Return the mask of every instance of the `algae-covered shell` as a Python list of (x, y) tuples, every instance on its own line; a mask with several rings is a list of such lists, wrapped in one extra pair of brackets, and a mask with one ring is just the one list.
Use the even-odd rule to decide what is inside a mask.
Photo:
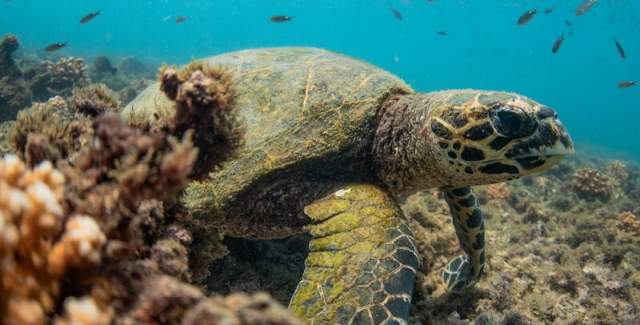
[[(272, 200), (296, 200), (289, 208), (298, 208), (312, 198), (313, 189), (297, 186), (314, 175), (324, 179), (360, 179), (346, 174), (367, 174), (366, 158), (374, 132), (376, 111), (389, 94), (413, 92), (411, 88), (398, 78), (379, 68), (356, 59), (321, 49), (292, 47), (256, 49), (228, 53), (203, 59), (208, 65), (224, 67), (231, 73), (236, 94), (236, 108), (246, 131), (245, 142), (234, 159), (225, 163), (221, 169), (212, 174), (211, 181), (191, 183), (187, 191), (186, 201), (194, 213), (225, 215), (245, 214), (259, 224), (268, 219), (277, 218), (270, 207), (283, 205), (265, 203), (265, 199)], [(149, 87), (122, 111), (124, 118), (152, 120), (153, 115), (168, 116), (173, 114), (173, 102), (168, 100), (156, 84)], [(295, 226), (295, 221), (282, 219), (280, 225)], [(259, 221), (254, 219), (259, 212), (264, 212)], [(233, 207), (242, 206), (242, 211)]]

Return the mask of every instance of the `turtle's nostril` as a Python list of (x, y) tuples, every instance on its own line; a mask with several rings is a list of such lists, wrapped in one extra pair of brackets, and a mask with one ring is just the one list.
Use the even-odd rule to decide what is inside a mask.
[(547, 107), (541, 107), (536, 114), (538, 118), (542, 119), (547, 118), (552, 118), (557, 119), (558, 117), (557, 113), (553, 110)]

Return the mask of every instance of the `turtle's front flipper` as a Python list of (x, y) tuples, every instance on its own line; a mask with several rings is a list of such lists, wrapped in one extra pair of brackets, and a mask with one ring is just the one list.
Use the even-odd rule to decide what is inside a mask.
[(444, 279), (448, 286), (449, 290), (458, 291), (473, 286), (478, 280), (482, 273), (484, 268), (485, 258), (484, 248), (485, 244), (484, 235), (484, 223), (482, 213), (479, 208), (476, 198), (469, 187), (462, 187), (462, 188), (446, 190), (445, 197), (450, 209), (455, 230), (461, 246), (466, 255), (456, 257), (448, 263), (443, 272)]
[(344, 188), (306, 207), (304, 212), (315, 222), (306, 229), (313, 235), (303, 277), (294, 294), (289, 307), (296, 315), (314, 324), (404, 324), (409, 316), (410, 305), (419, 260), (413, 236), (397, 204), (387, 193), (372, 185), (352, 185)]

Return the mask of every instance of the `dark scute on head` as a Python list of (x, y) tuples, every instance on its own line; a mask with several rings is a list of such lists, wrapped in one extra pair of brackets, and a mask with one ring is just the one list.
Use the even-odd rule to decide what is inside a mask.
[(482, 150), (471, 147), (465, 147), (461, 155), (461, 158), (467, 161), (479, 161), (484, 160), (485, 156)]
[(465, 126), (468, 122), (469, 121), (467, 117), (462, 114), (459, 113), (455, 115), (452, 121), (453, 126), (454, 126), (457, 128), (461, 128)]
[(513, 146), (505, 155), (508, 158), (512, 158), (527, 155), (531, 153), (535, 149), (545, 146), (549, 147), (554, 146), (559, 139), (559, 137), (549, 124), (542, 124), (538, 129), (538, 134), (534, 137), (530, 138), (523, 142)]
[(465, 198), (458, 201), (461, 206), (469, 208), (474, 206), (476, 204), (476, 200), (474, 196), (469, 196)]
[(453, 159), (456, 159), (457, 158), (457, 154), (455, 152), (451, 151), (449, 151), (448, 154), (449, 157)]
[(511, 140), (511, 139), (505, 137), (499, 136), (498, 136), (489, 143), (490, 147), (495, 150), (499, 150), (505, 147)]
[(456, 141), (453, 145), (453, 147), (455, 150), (459, 150), (461, 147), (461, 143)]
[(440, 147), (440, 148), (444, 149), (448, 148), (449, 144), (445, 142), (438, 142), (438, 143)]
[(452, 139), (452, 133), (441, 123), (437, 121), (433, 121), (432, 126), (431, 124), (431, 129), (438, 137), (449, 140)]
[(536, 116), (541, 119), (554, 117), (552, 118), (557, 118), (557, 115), (555, 111), (550, 108), (546, 107), (542, 107), (537, 111)]
[(468, 174), (472, 174), (474, 173), (472, 168), (470, 167), (465, 167), (464, 171)]
[(503, 173), (512, 174), (518, 174), (520, 170), (516, 167), (511, 165), (505, 164), (499, 162), (495, 162), (485, 166), (479, 167), (479, 170), (484, 173), (489, 174), (499, 174)]
[(485, 123), (475, 126), (471, 128), (465, 133), (465, 137), (468, 139), (476, 141), (484, 139), (493, 134), (493, 129), (490, 123), (486, 122)]

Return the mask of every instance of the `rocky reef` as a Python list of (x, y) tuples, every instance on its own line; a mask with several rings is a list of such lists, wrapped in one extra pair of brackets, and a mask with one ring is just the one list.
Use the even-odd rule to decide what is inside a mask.
[(114, 67), (107, 56), (99, 56), (94, 59), (92, 64), (88, 66), (84, 59), (72, 57), (60, 57), (55, 60), (42, 60), (34, 55), (21, 55), (16, 58), (16, 52), (20, 46), (17, 38), (11, 34), (0, 39), (0, 121), (6, 121), (15, 119), (18, 111), (27, 108), (34, 102), (45, 102), (53, 97), (58, 96), (64, 99), (70, 99), (74, 94), (74, 89), (90, 86), (92, 82), (98, 84), (102, 84), (110, 91), (115, 91), (117, 101), (127, 103), (151, 83), (153, 70), (143, 63), (133, 58), (125, 58), (120, 63), (119, 68)]

